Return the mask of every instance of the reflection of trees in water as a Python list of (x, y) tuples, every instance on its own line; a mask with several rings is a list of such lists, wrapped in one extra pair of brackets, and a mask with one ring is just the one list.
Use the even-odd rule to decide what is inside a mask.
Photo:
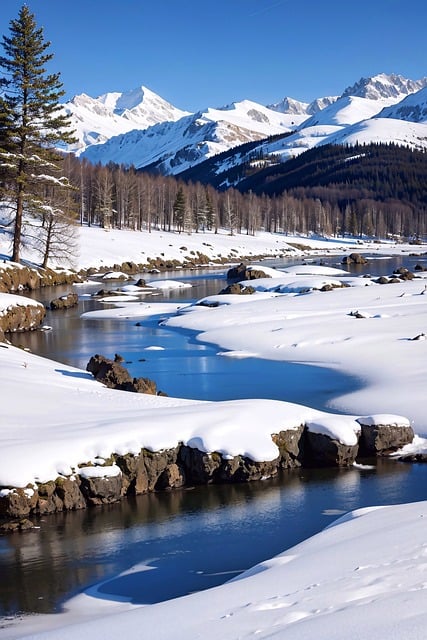
[(397, 503), (423, 499), (427, 465), (414, 465), (379, 459), (375, 470), (343, 469), (306, 469), (286, 470), (271, 480), (240, 484), (214, 485), (168, 491), (133, 497), (114, 504), (42, 517), (38, 523), (40, 529), (2, 537), (0, 549), (0, 603), (3, 613), (30, 612), (48, 613), (58, 607), (60, 602), (88, 585), (104, 580), (153, 557), (160, 558), (160, 572), (170, 572), (182, 566), (187, 573), (194, 574), (201, 567), (207, 571), (197, 589), (217, 584), (232, 576), (208, 577), (209, 572), (245, 569), (297, 543), (326, 526), (341, 512), (372, 505)]

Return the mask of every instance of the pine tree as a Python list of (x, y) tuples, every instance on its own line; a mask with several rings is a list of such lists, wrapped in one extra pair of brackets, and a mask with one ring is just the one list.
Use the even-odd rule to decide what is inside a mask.
[(186, 199), (182, 185), (178, 190), (173, 206), (174, 218), (179, 234), (184, 230), (188, 218), (187, 205)]
[(59, 100), (64, 94), (59, 74), (47, 74), (45, 66), (54, 56), (47, 51), (51, 43), (44, 41), (43, 29), (37, 27), (34, 16), (24, 4), (19, 13), (18, 18), (10, 22), (10, 36), (3, 36), (3, 48), (6, 56), (0, 56), (0, 67), (5, 75), (0, 78), (0, 86), (4, 91), (0, 103), (0, 155), (2, 196), (9, 203), (13, 214), (13, 243), (12, 260), (19, 262), (23, 231), (24, 213), (40, 219), (46, 211), (43, 199), (43, 191), (46, 184), (55, 185), (62, 191), (67, 185), (67, 179), (58, 176), (64, 156), (57, 151), (60, 146), (74, 141), (68, 117), (61, 111)]

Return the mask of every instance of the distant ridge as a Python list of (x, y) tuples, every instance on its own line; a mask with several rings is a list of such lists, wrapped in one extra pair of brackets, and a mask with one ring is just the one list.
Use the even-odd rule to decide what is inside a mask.
[(426, 96), (427, 78), (412, 80), (397, 74), (382, 74), (362, 79), (347, 87), (339, 97), (320, 97), (308, 104), (287, 96), (274, 104), (265, 106), (249, 100), (245, 100), (217, 108), (211, 107), (193, 114), (177, 108), (144, 86), (125, 92), (111, 92), (95, 98), (82, 94), (64, 105), (77, 132), (78, 144), (68, 149), (92, 162), (104, 164), (113, 163), (168, 175), (178, 176), (204, 162), (247, 143), (259, 143), (246, 154), (227, 155), (225, 164), (216, 166), (217, 175), (224, 173), (224, 184), (232, 186), (238, 183), (225, 177), (227, 172), (245, 162), (253, 161), (254, 156), (263, 156), (263, 162), (286, 161), (313, 147), (326, 144), (354, 144), (358, 142), (391, 142), (419, 149), (427, 148)]

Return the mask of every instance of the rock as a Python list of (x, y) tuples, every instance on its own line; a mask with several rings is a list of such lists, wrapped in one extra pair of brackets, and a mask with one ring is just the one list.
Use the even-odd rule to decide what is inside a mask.
[(71, 292), (58, 298), (54, 299), (50, 302), (50, 310), (66, 309), (74, 307), (78, 305), (78, 295)]
[(390, 282), (389, 278), (386, 277), (386, 276), (382, 276), (378, 278), (374, 281), (378, 284), (389, 284)]
[(414, 431), (410, 425), (394, 423), (395, 424), (376, 424), (376, 420), (371, 417), (362, 417), (357, 420), (361, 425), (360, 448), (360, 454), (364, 456), (382, 456), (398, 450), (405, 445), (411, 443), (414, 437)]
[(244, 295), (250, 295), (255, 293), (255, 289), (250, 286), (244, 286), (239, 283), (234, 283), (229, 285), (223, 289), (218, 293), (221, 295), (225, 294)]
[(227, 280), (238, 281), (251, 280), (255, 279), (271, 277), (259, 269), (249, 269), (244, 263), (240, 263), (238, 266), (230, 268), (227, 273)]
[(126, 479), (127, 487), (127, 492), (133, 494), (137, 495), (146, 493), (149, 489), (149, 481), (147, 471), (144, 462), (144, 454), (142, 449), (141, 454), (135, 455), (130, 453), (124, 455), (116, 456), (115, 461), (116, 465), (120, 468), (124, 479)]
[(188, 446), (183, 445), (180, 449), (179, 456), (179, 462), (184, 467), (188, 483), (197, 485), (204, 484), (209, 484), (213, 482), (214, 475), (221, 465), (222, 459), (218, 453), (209, 454)]
[[(179, 447), (176, 448), (168, 449), (158, 452), (152, 452), (147, 450), (143, 450), (143, 458), (148, 484), (147, 490), (152, 491), (166, 488), (166, 478), (172, 479), (171, 467), (178, 464), (178, 455)], [(176, 479), (181, 472), (177, 472), (175, 476)]]
[(22, 489), (15, 489), (0, 497), (0, 517), (3, 518), (13, 519), (26, 517), (30, 514), (31, 508), (31, 503), (30, 498), (26, 495)]
[(277, 434), (273, 434), (272, 438), (274, 443), (277, 445), (280, 455), (280, 466), (283, 468), (292, 468), (301, 466), (301, 462), (303, 458), (303, 443), (304, 425), (301, 425), (294, 429), (289, 429), (285, 431), (281, 431)]
[(28, 331), (37, 329), (41, 325), (46, 313), (44, 306), (41, 303), (29, 304), (30, 305), (13, 303), (9, 305), (0, 317), (0, 331), (3, 333)]
[(109, 388), (139, 393), (144, 393), (153, 395), (157, 395), (157, 388), (155, 382), (147, 378), (132, 378), (126, 368), (121, 365), (119, 361), (109, 359), (102, 355), (97, 354), (92, 356), (86, 367), (87, 371), (92, 373), (96, 380), (102, 383)]
[(19, 520), (7, 521), (9, 522), (0, 523), (0, 532), (7, 533), (11, 533), (19, 531), (24, 531), (29, 530), (34, 528), (34, 523), (27, 518), (23, 518)]
[(143, 448), (138, 455), (130, 454), (115, 456), (115, 463), (120, 469), (124, 477), (123, 482), (126, 486), (126, 492), (129, 494), (142, 494), (159, 489), (171, 488), (175, 486), (183, 486), (185, 479), (185, 473), (182, 467), (178, 462), (179, 447), (174, 448), (153, 453)]
[(415, 277), (414, 273), (413, 273), (406, 268), (402, 267), (393, 271), (394, 274), (398, 276), (400, 280), (411, 280), (415, 278)]
[(368, 263), (368, 260), (358, 253), (352, 253), (348, 256), (345, 256), (342, 260), (342, 264), (354, 264), (363, 265)]
[(359, 449), (359, 445), (346, 445), (326, 435), (318, 433), (305, 429), (305, 451), (304, 462), (305, 466), (315, 466), (328, 467), (332, 466), (345, 467), (350, 466), (355, 462)]
[(86, 502), (84, 497), (76, 480), (72, 480), (68, 478), (58, 478), (56, 481), (56, 492), (62, 503), (63, 510), (71, 510), (82, 509), (86, 507)]
[(170, 489), (183, 487), (185, 484), (185, 475), (183, 471), (177, 464), (173, 463), (173, 464), (167, 466), (166, 468), (159, 477), (156, 484), (156, 489)]
[(109, 504), (118, 501), (122, 496), (122, 476), (120, 474), (115, 476), (99, 477), (84, 477), (80, 476), (80, 489), (87, 503), (91, 505)]
[(257, 462), (243, 456), (236, 456), (231, 459), (221, 459), (221, 463), (213, 478), (215, 482), (227, 483), (231, 482), (236, 483), (265, 479), (277, 475), (278, 469), (280, 465), (280, 457), (278, 456), (275, 460), (271, 461)]

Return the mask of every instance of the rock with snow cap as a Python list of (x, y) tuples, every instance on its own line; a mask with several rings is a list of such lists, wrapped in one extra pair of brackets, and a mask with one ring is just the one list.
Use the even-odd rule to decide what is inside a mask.
[(411, 443), (414, 437), (414, 432), (407, 418), (400, 416), (385, 414), (379, 414), (357, 418), (357, 422), (361, 425), (360, 450), (362, 455), (371, 456), (377, 456), (386, 455), (399, 449), (405, 445)]

